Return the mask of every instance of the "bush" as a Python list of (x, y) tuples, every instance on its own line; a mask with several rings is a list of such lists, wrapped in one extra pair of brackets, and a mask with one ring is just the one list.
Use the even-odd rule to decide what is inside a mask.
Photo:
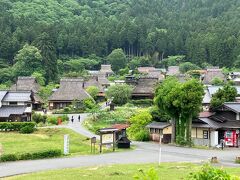
[(45, 124), (47, 119), (47, 116), (46, 115), (42, 115), (37, 113), (33, 113), (32, 118), (33, 121), (37, 123), (37, 124), (41, 122)]
[(87, 100), (86, 98), (83, 102), (84, 108), (87, 109), (94, 109), (92, 108), (96, 107), (95, 101), (93, 99), (89, 98)]
[(47, 122), (51, 124), (57, 125), (58, 123), (58, 118), (55, 116), (48, 116), (47, 118)]
[(1, 155), (0, 158), (0, 162), (13, 161), (17, 161), (18, 160), (17, 155), (13, 154), (7, 154), (5, 155)]
[(225, 180), (230, 180), (234, 178), (230, 176), (232, 175), (230, 175), (225, 171), (221, 169), (214, 168), (210, 165), (209, 164), (205, 164), (205, 166), (204, 164), (200, 171), (193, 173), (190, 174), (188, 179), (193, 180), (216, 180), (220, 179)]
[(150, 135), (148, 131), (146, 130), (141, 130), (137, 132), (136, 133), (134, 137), (134, 140), (139, 141), (149, 141), (150, 137)]
[(47, 158), (58, 157), (62, 155), (61, 150), (57, 149), (53, 150), (48, 150), (36, 152), (30, 153), (18, 154), (20, 155), (14, 154), (8, 154), (0, 156), (0, 162), (12, 161), (23, 160), (27, 160), (42, 159)]
[(133, 116), (131, 117), (129, 121), (131, 125), (128, 129), (129, 134), (132, 139), (141, 141), (145, 141), (149, 140), (149, 133), (145, 129), (146, 125), (147, 125), (152, 121), (152, 117), (150, 113), (146, 110), (142, 110), (144, 111), (140, 111)]
[(27, 127), (29, 128), (27, 129), (31, 129), (35, 130), (35, 125), (37, 125), (33, 122), (0, 122), (0, 131), (21, 131), (22, 128)]
[(35, 129), (34, 127), (30, 126), (24, 126), (26, 127), (22, 127), (20, 130), (20, 133), (27, 134), (33, 133)]
[(139, 100), (133, 100), (130, 102), (136, 106), (152, 106), (153, 104), (153, 100), (151, 99), (143, 99)]

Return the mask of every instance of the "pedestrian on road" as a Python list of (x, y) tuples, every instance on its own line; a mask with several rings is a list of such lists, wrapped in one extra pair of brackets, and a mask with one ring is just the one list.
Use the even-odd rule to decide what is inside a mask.
[(73, 115), (71, 119), (71, 120), (73, 124), (74, 120)]
[(80, 123), (80, 121), (81, 118), (79, 114), (78, 119)]

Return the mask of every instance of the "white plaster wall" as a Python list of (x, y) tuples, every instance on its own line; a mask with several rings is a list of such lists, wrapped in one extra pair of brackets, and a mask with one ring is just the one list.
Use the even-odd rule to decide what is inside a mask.
[(211, 146), (214, 147), (217, 145), (218, 145), (218, 131), (211, 131)]

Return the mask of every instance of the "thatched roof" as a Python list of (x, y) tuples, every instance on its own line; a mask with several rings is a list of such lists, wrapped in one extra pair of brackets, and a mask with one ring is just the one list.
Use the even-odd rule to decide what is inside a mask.
[(155, 69), (153, 70), (149, 70), (148, 73), (147, 77), (152, 78), (156, 78), (160, 81), (163, 81), (165, 78), (164, 73), (163, 75), (160, 69)]
[(149, 71), (152, 71), (156, 69), (155, 67), (138, 67), (137, 71), (138, 69), (138, 72), (143, 73), (149, 73)]
[(156, 78), (152, 78), (144, 77), (146, 78), (142, 78), (138, 79), (136, 86), (135, 86), (133, 91), (133, 95), (139, 95), (144, 94), (153, 95), (154, 93), (155, 87), (158, 81), (158, 79)]
[(86, 89), (90, 86), (94, 86), (98, 88), (99, 90), (99, 92), (104, 92), (104, 89), (102, 85), (98, 80), (98, 77), (91, 77), (86, 81), (84, 81), (84, 87), (83, 85), (84, 89)]
[(99, 75), (98, 73), (97, 79), (98, 77), (98, 82), (102, 85), (110, 85), (110, 82), (109, 81), (104, 74), (100, 73)]
[(77, 78), (75, 79), (61, 79), (60, 83), (60, 87), (49, 97), (49, 101), (64, 101), (83, 100), (91, 97), (83, 88), (83, 79)]
[(113, 74), (113, 72), (111, 68), (111, 65), (101, 65), (100, 73), (111, 74)]
[(212, 84), (212, 82), (214, 79), (215, 78), (219, 78), (221, 80), (225, 81), (226, 79), (224, 74), (223, 74), (221, 69), (207, 69), (207, 70), (203, 78), (203, 83), (206, 84)]
[(166, 75), (170, 76), (179, 75), (180, 73), (179, 66), (170, 66), (169, 65), (168, 70)]
[(40, 86), (37, 82), (35, 77), (31, 77), (25, 76), (27, 77), (18, 77), (18, 79), (16, 83), (17, 84), (14, 84), (11, 88), (11, 90), (18, 91), (31, 91), (35, 93), (39, 92)]

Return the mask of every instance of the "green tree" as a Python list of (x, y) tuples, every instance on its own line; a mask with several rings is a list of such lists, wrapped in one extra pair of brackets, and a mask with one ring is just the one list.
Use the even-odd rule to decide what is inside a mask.
[(96, 100), (97, 96), (99, 92), (99, 88), (95, 86), (89, 86), (86, 90), (92, 97), (92, 98)]
[(215, 77), (211, 82), (212, 85), (224, 85), (224, 81), (217, 77)]
[(53, 81), (57, 79), (58, 69), (57, 70), (57, 65), (56, 50), (53, 42), (54, 42), (52, 38), (46, 33), (42, 33), (36, 40), (35, 43), (38, 48), (41, 52), (43, 62), (43, 66), (44, 66), (46, 72), (45, 76), (46, 80), (47, 83), (51, 81)]
[(36, 72), (35, 72), (31, 75), (36, 78), (37, 82), (42, 86), (46, 85), (45, 84), (45, 79), (42, 73)]
[(204, 94), (203, 87), (197, 80), (190, 80), (186, 82), (181, 84), (174, 78), (169, 78), (164, 81), (162, 85), (159, 85), (156, 93), (155, 102), (158, 107), (161, 111), (164, 110), (173, 120), (173, 132), (176, 125), (176, 142), (179, 144), (186, 144), (191, 145), (191, 140), (192, 118), (200, 112), (201, 108), (202, 99)]
[(107, 59), (110, 63), (112, 66), (113, 71), (117, 72), (121, 69), (125, 68), (127, 61), (126, 57), (122, 49), (116, 49), (112, 51), (111, 54), (108, 55)]
[(120, 85), (116, 85), (110, 86), (106, 92), (106, 96), (108, 99), (112, 99), (113, 97), (113, 103), (117, 104), (118, 105), (122, 105), (128, 102), (131, 96), (133, 88), (131, 86), (124, 84), (123, 85), (119, 84)]
[(31, 76), (33, 72), (43, 72), (42, 61), (42, 57), (39, 50), (34, 46), (32, 46), (27, 44), (25, 45), (24, 45), (22, 49), (18, 51), (17, 55), (15, 57), (14, 61), (16, 62), (14, 65), (15, 72), (16, 76)]
[(147, 124), (148, 125), (152, 120), (152, 117), (148, 110), (141, 110), (143, 111), (139, 111), (129, 119), (129, 121), (131, 125), (128, 129), (128, 130), (130, 137), (134, 139), (135, 140), (143, 141), (144, 140), (149, 140), (149, 134), (145, 128)]
[(213, 96), (210, 103), (210, 108), (212, 108), (212, 109), (220, 106), (223, 105), (224, 102), (234, 102), (237, 95), (237, 91), (236, 88), (227, 84), (228, 85), (224, 85), (222, 89), (221, 87)]
[(181, 63), (179, 66), (179, 68), (181, 73), (185, 73), (191, 70), (196, 70), (200, 69), (198, 66), (190, 62), (183, 62), (185, 63)]

